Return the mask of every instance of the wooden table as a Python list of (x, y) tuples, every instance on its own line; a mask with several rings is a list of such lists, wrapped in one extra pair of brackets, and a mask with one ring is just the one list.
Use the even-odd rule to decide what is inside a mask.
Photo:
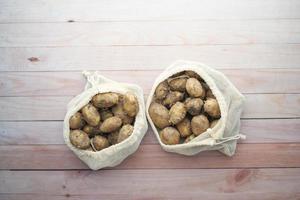
[[(0, 199), (146, 199), (202, 199), (206, 200), (225, 199), (300, 199), (300, 193), (300, 0), (227, 0), (223, 1), (211, 0), (156, 0), (144, 2), (138, 0), (120, 1), (88, 0), (0, 0), (0, 182)], [(90, 170), (65, 146), (62, 135), (62, 123), (68, 101), (83, 90), (85, 81), (81, 74), (81, 70), (98, 70), (104, 75), (117, 81), (139, 84), (144, 90), (146, 99), (156, 77), (170, 64), (178, 58), (203, 62), (223, 72), (247, 98), (242, 120), (241, 133), (248, 135), (246, 140), (240, 141), (235, 156), (226, 157), (217, 152), (204, 152), (192, 157), (187, 157), (164, 152), (159, 145), (150, 127), (137, 152), (127, 159), (118, 167), (96, 171)]]

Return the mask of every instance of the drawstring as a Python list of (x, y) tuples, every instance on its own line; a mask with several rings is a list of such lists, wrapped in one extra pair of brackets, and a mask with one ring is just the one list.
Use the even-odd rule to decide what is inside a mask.
[(219, 139), (215, 140), (217, 139), (210, 138), (212, 139), (208, 141), (208, 145), (212, 146), (221, 144), (229, 141), (241, 139), (243, 140), (246, 139), (246, 135), (240, 134), (230, 137), (227, 137)]

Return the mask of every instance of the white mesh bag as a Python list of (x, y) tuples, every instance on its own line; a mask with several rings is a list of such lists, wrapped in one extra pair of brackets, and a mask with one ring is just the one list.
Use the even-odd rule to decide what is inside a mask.
[[(106, 167), (111, 167), (115, 166), (119, 164), (127, 157), (136, 151), (140, 143), (148, 128), (147, 122), (145, 114), (145, 107), (144, 103), (143, 90), (138, 86), (133, 84), (121, 83), (116, 82), (106, 78), (102, 76), (97, 72), (90, 72), (84, 71), (83, 73), (87, 79), (87, 83), (83, 92), (72, 99), (69, 103), (67, 107), (67, 112), (65, 116), (64, 123), (64, 128), (63, 133), (65, 142), (70, 149), (86, 164), (93, 170), (97, 170)], [(95, 152), (91, 151), (83, 150), (76, 148), (70, 143), (69, 136), (70, 131), (69, 126), (69, 120), (72, 115), (78, 111), (90, 101), (92, 97), (98, 93), (104, 93), (106, 92), (114, 92), (123, 94), (127, 92), (131, 92), (137, 97), (139, 105), (139, 110), (137, 114), (135, 119), (134, 128), (133, 132), (130, 137), (120, 143), (111, 146), (107, 148), (100, 151)]]
[[(245, 100), (245, 98), (228, 79), (221, 73), (204, 64), (195, 62), (185, 61), (176, 61), (176, 62), (164, 70), (157, 78), (154, 83), (146, 104), (146, 111), (148, 120), (160, 144), (165, 151), (178, 153), (185, 155), (194, 155), (202, 151), (213, 150), (218, 150), (228, 156), (232, 156), (235, 152), (237, 140), (240, 138), (245, 139), (245, 135), (239, 134), (240, 124), (240, 118)], [(201, 76), (207, 84), (216, 98), (219, 104), (221, 113), (221, 117), (218, 123), (212, 129), (208, 127), (207, 131), (201, 134), (188, 143), (173, 145), (167, 145), (161, 142), (159, 135), (159, 131), (155, 126), (150, 117), (148, 110), (153, 98), (155, 90), (158, 85), (169, 77), (184, 70), (192, 70)]]

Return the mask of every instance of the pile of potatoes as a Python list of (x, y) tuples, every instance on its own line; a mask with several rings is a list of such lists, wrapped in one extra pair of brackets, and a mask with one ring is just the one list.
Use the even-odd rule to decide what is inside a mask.
[(189, 142), (197, 136), (203, 133), (209, 128), (213, 128), (217, 123), (221, 115), (218, 102), (210, 89), (203, 79), (196, 73), (192, 71), (183, 71), (172, 76), (160, 83), (157, 87), (151, 104), (148, 111), (151, 118), (154, 124), (159, 131), (160, 138), (163, 143), (167, 145), (172, 145)]
[(121, 142), (129, 137), (132, 133), (134, 128), (133, 125), (137, 114), (139, 110), (139, 105), (136, 96), (128, 92), (123, 95), (118, 93), (109, 92), (105, 93), (100, 93), (93, 96), (92, 100), (79, 111), (69, 118), (70, 132), (69, 136), (71, 144), (80, 149), (94, 151), (99, 151), (113, 145)]

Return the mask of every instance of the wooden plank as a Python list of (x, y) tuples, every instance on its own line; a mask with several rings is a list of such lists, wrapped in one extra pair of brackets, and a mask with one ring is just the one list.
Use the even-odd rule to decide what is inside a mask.
[[(78, 95), (83, 89), (86, 81), (81, 72), (2, 72), (0, 75), (0, 96), (36, 96), (59, 95)], [(224, 69), (219, 71), (224, 73), (242, 93), (300, 93), (300, 70), (298, 69), (236, 69), (234, 70)], [(156, 78), (162, 71), (133, 71), (124, 70), (120, 71), (100, 71), (100, 73), (107, 77), (117, 81), (137, 84), (141, 86), (145, 93), (149, 93)]]
[(296, 18), (300, 17), (299, 11), (300, 5), (298, 0), (270, 0), (266, 1), (254, 0), (250, 2), (246, 0), (238, 0), (240, 1), (228, 0), (224, 1), (210, 0), (195, 1), (191, 0), (184, 1), (176, 0), (153, 1), (141, 2), (137, 0), (130, 0), (123, 4), (116, 0), (106, 1), (89, 0), (89, 4), (82, 0), (66, 0), (62, 1), (56, 0), (49, 1), (45, 0), (40, 1), (36, 0), (13, 0), (9, 1), (0, 1), (1, 12), (0, 13), (0, 22), (64, 22), (69, 20), (78, 21), (103, 21), (150, 20), (185, 20), (190, 19), (194, 20), (203, 19), (253, 19)]
[[(298, 188), (300, 183), (300, 169), (288, 169), (203, 169), (159, 170), (126, 170), (126, 174), (121, 170), (81, 171), (53, 171), (49, 172), (41, 171), (0, 171), (0, 199), (20, 199), (24, 200), (47, 199), (96, 199), (100, 197), (106, 199), (198, 199), (201, 195), (201, 198), (209, 200), (220, 199), (247, 199), (251, 200), (256, 199), (297, 199), (300, 197)], [(176, 190), (175, 188), (181, 188)]]
[(225, 21), (224, 20), (218, 21), (213, 20), (203, 21), (188, 21), (180, 22), (176, 21), (148, 22), (108, 22), (86, 23), (44, 23), (0, 24), (0, 47), (44, 47), (81, 46), (138, 45), (202, 45), (225, 44), (263, 44), (267, 43), (278, 44), (292, 43), (295, 44), (300, 42), (300, 36), (298, 33), (300, 29), (299, 25), (300, 21), (295, 19), (291, 20), (265, 20), (231, 21), (233, 20)]
[[(68, 96), (45, 96), (41, 97), (0, 97), (0, 107), (1, 111), (0, 116), (0, 120), (28, 120), (60, 120), (64, 119), (67, 103), (73, 98)], [(242, 118), (293, 118), (300, 117), (300, 99), (300, 94), (246, 94), (246, 102)]]
[(192, 60), (205, 63), (215, 68), (285, 68), (299, 68), (300, 64), (300, 44), (284, 44), (280, 45), (270, 44), (268, 45), (215, 45), (193, 46), (123, 46), (101, 47), (58, 47), (48, 48), (44, 47), (38, 48), (0, 48), (0, 71), (53, 71), (88, 70), (147, 70), (164, 69), (176, 60), (181, 59)]
[[(216, 151), (203, 152), (194, 156), (185, 156), (173, 153), (166, 152), (158, 145), (141, 145), (136, 153), (127, 158), (122, 164), (117, 167), (119, 169), (137, 169), (164, 168), (168, 169), (197, 168), (231, 168), (286, 167), (300, 167), (300, 143), (289, 143), (285, 144), (239, 144), (236, 153), (233, 157), (228, 157)], [(66, 145), (0, 145), (0, 169), (55, 169), (87, 169), (87, 166), (83, 163), (71, 152)]]
[[(3, 121), (0, 124), (0, 145), (14, 145), (47, 144), (64, 144), (62, 135), (63, 131), (63, 121), (21, 121), (17, 122)], [(239, 143), (300, 143), (300, 136), (299, 132), (300, 128), (300, 119), (270, 119), (248, 120), (241, 119), (241, 133), (247, 136), (247, 140), (240, 140)], [(157, 140), (150, 126), (141, 144), (158, 144)]]

